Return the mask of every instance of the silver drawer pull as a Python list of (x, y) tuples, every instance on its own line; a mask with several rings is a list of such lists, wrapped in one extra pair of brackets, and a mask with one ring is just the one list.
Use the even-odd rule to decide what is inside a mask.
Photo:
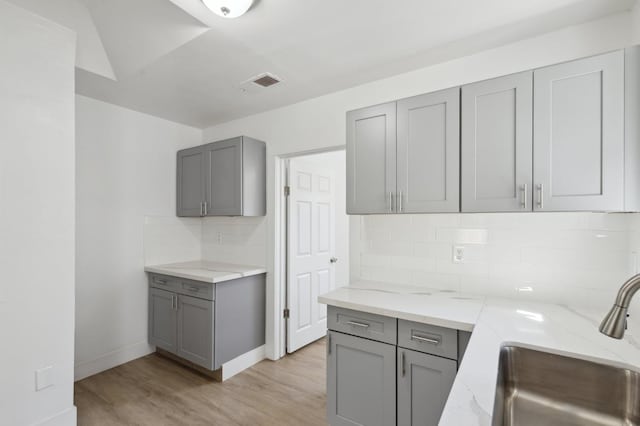
[(438, 339), (434, 339), (416, 335), (412, 333), (411, 338), (411, 340), (415, 340), (421, 342), (437, 345), (438, 345), (442, 342)]
[(358, 327), (367, 328), (371, 327), (370, 326), (370, 324), (358, 322), (356, 321), (347, 321), (347, 324)]

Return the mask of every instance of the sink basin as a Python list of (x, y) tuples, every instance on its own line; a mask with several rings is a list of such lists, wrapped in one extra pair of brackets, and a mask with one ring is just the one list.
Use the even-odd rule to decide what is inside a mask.
[(498, 375), (493, 415), (493, 426), (511, 425), (526, 426), (532, 425), (579, 426), (640, 425), (640, 372), (613, 366), (516, 346), (505, 346), (500, 350)]

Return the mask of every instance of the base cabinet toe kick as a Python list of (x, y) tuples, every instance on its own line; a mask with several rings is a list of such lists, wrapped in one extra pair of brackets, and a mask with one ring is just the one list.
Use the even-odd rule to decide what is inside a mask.
[(471, 333), (467, 332), (347, 309), (328, 306), (327, 360), (327, 420), (331, 426), (437, 426)]
[(187, 365), (208, 371), (218, 370), (224, 363), (265, 344), (265, 273), (222, 282), (215, 284), (150, 273), (149, 284), (148, 341), (162, 352), (179, 361), (184, 360)]

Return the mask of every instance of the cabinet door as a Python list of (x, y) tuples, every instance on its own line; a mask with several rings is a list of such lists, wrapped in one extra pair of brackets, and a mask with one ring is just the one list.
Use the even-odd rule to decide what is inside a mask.
[(397, 104), (397, 181), (396, 208), (399, 213), (459, 212), (459, 162), (460, 88), (455, 88), (401, 100)]
[(349, 112), (347, 114), (347, 214), (387, 213), (395, 212), (396, 172), (396, 102)]
[(194, 363), (208, 369), (213, 369), (213, 348), (214, 316), (214, 302), (188, 296), (178, 295), (178, 316), (177, 325), (178, 329), (177, 348), (177, 355)]
[(201, 147), (197, 147), (184, 150), (178, 152), (177, 157), (177, 216), (187, 217), (200, 216), (203, 214), (203, 203), (205, 199), (205, 154)]
[(328, 332), (327, 372), (327, 416), (329, 424), (333, 426), (359, 425), (374, 426), (392, 426), (396, 424), (396, 346), (331, 331)]
[(461, 165), (462, 187), (461, 207), (463, 212), (490, 212), (531, 211), (532, 177), (532, 72), (525, 72), (467, 85), (462, 87)]
[(603, 55), (543, 68), (534, 72), (535, 88), (534, 98), (535, 104), (534, 153), (535, 209), (548, 211), (605, 210), (624, 210), (624, 51), (619, 51)]
[(177, 333), (176, 320), (176, 294), (168, 291), (154, 288), (149, 288), (149, 342), (154, 345), (169, 352), (176, 353), (176, 337)]
[(456, 361), (405, 349), (398, 348), (397, 396), (398, 400), (398, 411), (397, 422), (398, 426), (437, 426), (455, 377), (457, 365)]
[(227, 140), (206, 145), (205, 144), (207, 177), (206, 182), (206, 215), (210, 216), (221, 215), (242, 215), (242, 138), (234, 138)]

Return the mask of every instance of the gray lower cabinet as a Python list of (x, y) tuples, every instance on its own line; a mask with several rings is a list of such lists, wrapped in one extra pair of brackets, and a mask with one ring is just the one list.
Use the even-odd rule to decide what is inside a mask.
[(327, 402), (328, 422), (333, 426), (393, 426), (396, 422), (396, 346), (332, 331), (328, 331), (327, 369)]
[(398, 348), (397, 375), (397, 426), (437, 426), (455, 377), (457, 368), (457, 361), (402, 348)]
[(172, 292), (155, 288), (150, 288), (149, 293), (149, 341), (156, 346), (168, 351), (172, 352), (176, 351), (177, 337), (177, 330), (175, 326), (177, 315), (175, 307), (177, 295)]
[(149, 274), (149, 342), (159, 348), (209, 370), (216, 370), (226, 362), (265, 344), (265, 312), (266, 292), (265, 273), (213, 284), (156, 274)]
[(244, 136), (233, 138), (179, 151), (177, 155), (177, 216), (262, 216), (266, 214), (266, 143)]
[(327, 418), (330, 425), (335, 426), (357, 425), (372, 426), (380, 425), (437, 426), (470, 337), (468, 332), (332, 306), (328, 306), (327, 362)]
[(177, 318), (177, 326), (178, 334), (176, 354), (181, 357), (198, 365), (208, 367), (213, 365), (214, 347), (214, 317), (215, 305), (213, 301), (182, 295), (178, 295)]

